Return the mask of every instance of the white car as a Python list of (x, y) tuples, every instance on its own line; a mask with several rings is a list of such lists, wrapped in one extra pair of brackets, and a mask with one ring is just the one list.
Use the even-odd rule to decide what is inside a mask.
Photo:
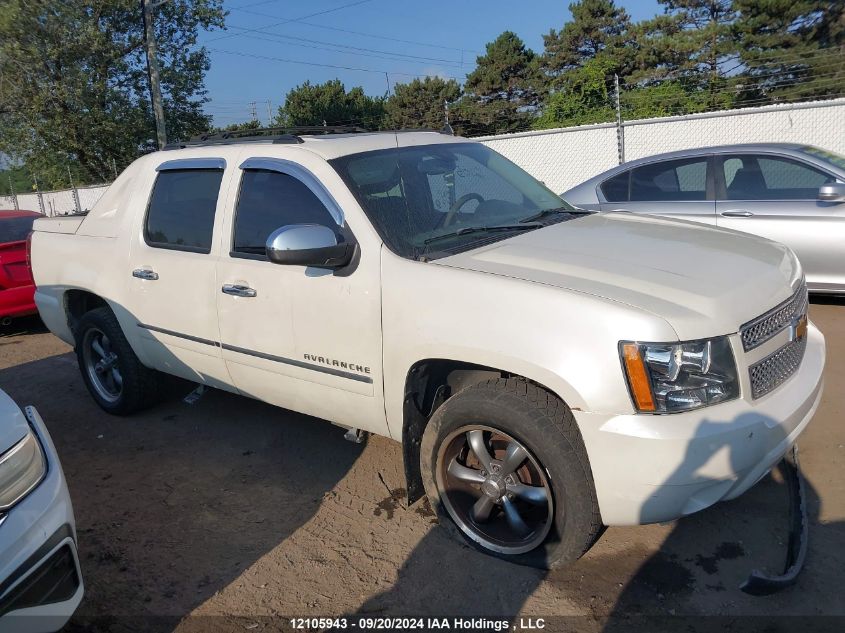
[(77, 552), (74, 514), (61, 466), (54, 446), (43, 421), (34, 407), (26, 407), (23, 412), (4, 392), (0, 391), (0, 633), (45, 633), (60, 630), (77, 608), (83, 596), (83, 585)]
[(142, 157), (121, 175), (86, 217), (36, 220), (31, 246), (38, 310), (52, 332), (75, 347), (82, 376), (95, 401), (107, 412), (126, 415), (155, 402), (162, 373), (269, 402), (350, 428), (354, 439), (364, 430), (402, 441), (410, 501), (426, 491), (444, 526), (483, 551), (520, 563), (545, 567), (579, 558), (605, 526), (668, 521), (742, 494), (778, 462), (811, 420), (821, 397), (825, 347), (821, 333), (807, 321), (807, 294), (800, 262), (787, 247), (764, 239), (699, 225), (636, 215), (576, 212), (526, 172), (482, 144), (431, 132), (319, 134), (210, 137)]

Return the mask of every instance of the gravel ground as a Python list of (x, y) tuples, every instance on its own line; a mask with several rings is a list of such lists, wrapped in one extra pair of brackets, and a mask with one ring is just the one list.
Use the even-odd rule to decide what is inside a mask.
[[(37, 319), (23, 320), (0, 332), (0, 386), (22, 405), (35, 404), (46, 421), (59, 451), (75, 507), (86, 596), (68, 629), (72, 631), (272, 631), (292, 616), (338, 616), (343, 614), (546, 618), (546, 630), (678, 629), (705, 622), (749, 632), (758, 624), (794, 632), (803, 615), (845, 616), (842, 592), (845, 575), (845, 430), (842, 425), (845, 379), (845, 303), (815, 301), (810, 315), (828, 339), (828, 363), (824, 401), (801, 441), (802, 465), (809, 485), (810, 551), (798, 584), (774, 596), (754, 599), (737, 588), (753, 567), (779, 573), (785, 552), (787, 495), (779, 478), (770, 475), (745, 495), (674, 523), (607, 530), (593, 549), (577, 564), (549, 573), (510, 565), (484, 556), (447, 538), (424, 503), (405, 507), (400, 445), (376, 436), (359, 446), (342, 440), (343, 431), (328, 423), (226, 393), (210, 391), (192, 406), (175, 397), (131, 419), (110, 417), (98, 409), (84, 388), (71, 349), (43, 329)], [(841, 629), (845, 619), (815, 618), (813, 630)]]

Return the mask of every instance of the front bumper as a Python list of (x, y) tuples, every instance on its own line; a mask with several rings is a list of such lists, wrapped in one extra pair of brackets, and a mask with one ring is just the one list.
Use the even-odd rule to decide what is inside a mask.
[(804, 358), (797, 372), (771, 393), (753, 402), (743, 398), (690, 412), (668, 415), (611, 415), (574, 411), (588, 452), (603, 522), (607, 525), (634, 525), (672, 520), (705, 508), (721, 500), (736, 498), (759, 481), (788, 451), (814, 415), (821, 398), (825, 351), (824, 337), (810, 324)]
[(26, 407), (25, 414), (41, 442), (48, 464), (48, 471), (43, 481), (21, 501), (9, 510), (0, 524), (0, 633), (47, 633), (61, 629), (79, 605), (84, 591), (77, 551), (74, 515), (66, 483), (56, 451), (45, 425), (34, 408)]

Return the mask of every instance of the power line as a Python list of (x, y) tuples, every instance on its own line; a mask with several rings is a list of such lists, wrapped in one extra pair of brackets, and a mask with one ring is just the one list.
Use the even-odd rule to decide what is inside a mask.
[[(315, 23), (306, 21), (304, 18), (296, 20), (297, 23), (315, 28), (346, 33), (359, 36), (382, 40), (446, 50), (481, 55), (482, 53), (478, 51), (469, 49), (436, 44), (381, 35)], [(280, 16), (254, 11), (248, 10), (244, 7), (232, 7), (232, 10), (240, 11), (264, 17), (279, 18)]]
[[(387, 71), (368, 68), (339, 65), (276, 57), (214, 48), (207, 48), (211, 51), (220, 53), (265, 60), (327, 68), (381, 74), (412, 77), (424, 77), (429, 75), (418, 73), (416, 74), (397, 71)], [(445, 78), (458, 80), (458, 78), (449, 76), (445, 76)]]
[[(355, 0), (355, 1), (329, 9), (316, 12), (297, 18), (286, 19), (279, 22), (261, 27), (248, 30), (251, 32), (265, 32), (269, 29), (293, 22), (298, 22), (302, 20), (318, 16), (323, 15), (366, 3), (373, 0)], [(227, 34), (207, 41), (212, 42), (228, 38), (237, 36), (237, 34)]]
[[(408, 63), (430, 64), (434, 63), (455, 68), (462, 68), (461, 64), (453, 60), (448, 60), (440, 58), (432, 58), (366, 48), (328, 42), (275, 33), (264, 33), (258, 36), (245, 27), (229, 25), (230, 28), (246, 31), (235, 36), (248, 35), (252, 39), (281, 43), (317, 50), (321, 50), (395, 61), (400, 61)], [(296, 42), (280, 42), (273, 38), (279, 38), (297, 40)], [(328, 48), (316, 44), (323, 44), (336, 48)], [(356, 51), (370, 51), (368, 52), (354, 52)], [(305, 44), (298, 42), (306, 42)]]

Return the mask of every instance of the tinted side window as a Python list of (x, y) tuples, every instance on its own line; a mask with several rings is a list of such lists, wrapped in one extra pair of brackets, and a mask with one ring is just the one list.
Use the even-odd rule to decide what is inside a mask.
[(631, 201), (701, 201), (706, 200), (707, 169), (708, 157), (695, 158), (661, 162), (642, 166), (632, 170), (630, 188)]
[(218, 195), (223, 173), (223, 170), (207, 170), (188, 169), (184, 170), (166, 170), (159, 173), (155, 183), (150, 201), (145, 224), (145, 239), (150, 246), (204, 253), (209, 253), (211, 248), (214, 219)]
[(629, 181), (630, 171), (626, 171), (613, 177), (606, 181), (601, 186), (601, 190), (605, 198), (609, 202), (627, 202), (629, 198)]
[(834, 181), (833, 177), (801, 162), (785, 158), (759, 155), (761, 156), (733, 156), (723, 160), (723, 169), (728, 200), (770, 200), (815, 199), (820, 186)]
[(317, 224), (336, 229), (337, 225), (329, 211), (311, 190), (303, 182), (292, 176), (274, 171), (262, 170), (245, 170), (242, 177), (235, 219), (233, 243), (233, 252), (257, 255), (264, 255), (266, 240), (273, 231), (287, 225), (298, 224)]

